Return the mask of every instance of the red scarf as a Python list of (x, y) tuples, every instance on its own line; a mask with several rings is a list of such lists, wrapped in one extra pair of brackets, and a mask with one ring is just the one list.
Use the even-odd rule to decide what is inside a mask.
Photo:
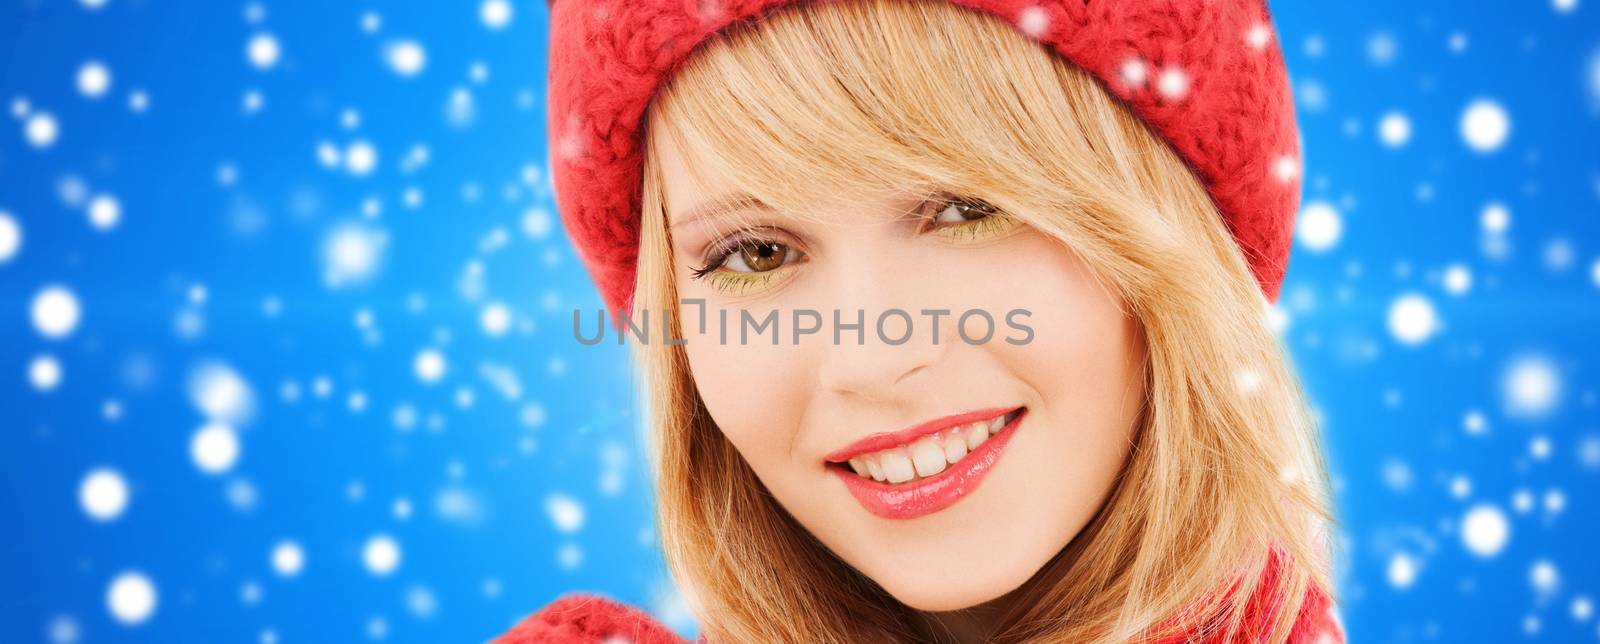
[[(631, 644), (690, 644), (644, 611), (595, 594), (573, 593), (566, 595), (530, 616), (494, 640), (492, 644), (608, 644), (624, 642)], [(1331, 598), (1313, 586), (1307, 593), (1287, 643), (1292, 644), (1344, 644), (1345, 635)], [(1248, 602), (1246, 618), (1234, 642), (1265, 642), (1270, 632), (1277, 604), (1259, 593)], [(1161, 640), (1160, 644), (1181, 644), (1199, 642), (1206, 644), (1224, 644), (1221, 633), (1202, 639), (1188, 633)], [(1279, 572), (1280, 560), (1275, 551), (1261, 579), (1262, 586), (1271, 586)]]

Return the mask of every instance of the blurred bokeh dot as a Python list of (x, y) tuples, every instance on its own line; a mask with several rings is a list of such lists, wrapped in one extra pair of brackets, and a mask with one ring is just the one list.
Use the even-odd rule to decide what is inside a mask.
[(106, 522), (114, 520), (123, 514), (129, 502), (129, 492), (127, 484), (120, 472), (110, 468), (98, 468), (89, 472), (80, 483), (79, 490), (80, 505), (87, 516), (95, 521)]
[(8, 263), (19, 253), (22, 244), (23, 236), (21, 226), (11, 213), (0, 209), (0, 264)]
[(1461, 524), (1461, 537), (1465, 546), (1469, 552), (1480, 557), (1492, 557), (1499, 554), (1505, 548), (1510, 536), (1510, 523), (1504, 512), (1492, 505), (1484, 504), (1472, 507), (1465, 515)]
[(231, 427), (217, 423), (211, 423), (202, 427), (193, 435), (190, 445), (191, 456), (197, 467), (202, 471), (209, 474), (217, 474), (225, 472), (232, 468), (237, 460), (240, 452), (240, 447), (237, 435)]
[(150, 619), (156, 609), (158, 600), (155, 584), (145, 574), (135, 571), (121, 573), (112, 581), (107, 591), (107, 604), (110, 613), (115, 620), (125, 625), (132, 626), (141, 624)]
[(303, 549), (297, 542), (290, 540), (280, 542), (274, 548), (271, 555), (271, 562), (274, 569), (279, 575), (287, 578), (298, 576), (305, 565), (305, 555)]
[(39, 291), (34, 297), (31, 307), (31, 316), (35, 329), (46, 338), (59, 339), (71, 334), (77, 327), (81, 313), (78, 299), (72, 291), (65, 286), (51, 285)]
[(391, 536), (381, 534), (372, 537), (367, 541), (363, 549), (363, 561), (366, 568), (371, 574), (382, 577), (392, 574), (400, 565), (401, 557), (400, 545)]
[(30, 385), (40, 392), (50, 392), (59, 387), (63, 378), (63, 367), (53, 355), (43, 354), (37, 356), (30, 361), (28, 369), (28, 378)]

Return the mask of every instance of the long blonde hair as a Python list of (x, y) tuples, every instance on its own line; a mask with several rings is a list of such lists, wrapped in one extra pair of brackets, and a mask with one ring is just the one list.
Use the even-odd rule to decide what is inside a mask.
[[(1134, 442), (1114, 491), (1087, 527), (1023, 587), (992, 641), (1123, 642), (1197, 629), (1222, 633), (1238, 627), (1252, 595), (1276, 598), (1272, 641), (1285, 640), (1307, 591), (1314, 587), (1331, 597), (1327, 472), (1301, 386), (1268, 320), (1268, 304), (1209, 195), (1183, 160), (1090, 76), (992, 16), (943, 2), (866, 0), (800, 4), (730, 28), (704, 43), (673, 75), (646, 113), (649, 137), (670, 137), (688, 156), (785, 212), (801, 213), (829, 195), (912, 186), (945, 186), (983, 199), (1057, 239), (1085, 260), (1139, 321), (1146, 339), (1145, 404)], [(927, 620), (831, 553), (780, 507), (715, 424), (700, 399), (682, 346), (652, 342), (636, 346), (649, 417), (660, 536), (670, 569), (712, 642), (842, 642), (940, 639)], [(659, 156), (653, 143), (646, 152), (636, 307), (656, 311), (677, 309)], [(1275, 547), (1286, 563), (1271, 589), (1257, 584)]]

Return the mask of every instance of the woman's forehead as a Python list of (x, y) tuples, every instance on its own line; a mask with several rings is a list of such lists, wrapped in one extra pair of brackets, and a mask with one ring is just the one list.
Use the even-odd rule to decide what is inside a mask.
[(702, 154), (685, 151), (673, 136), (658, 136), (664, 208), (668, 226), (676, 227), (698, 223), (733, 224), (749, 213), (764, 213), (811, 220), (820, 212), (862, 209), (908, 208), (933, 192), (922, 181), (906, 172), (902, 178), (884, 177), (845, 176), (837, 172), (818, 172), (816, 167), (799, 166), (765, 169), (779, 175), (768, 181), (743, 181), (724, 170), (723, 164), (707, 160), (719, 156), (710, 150)]

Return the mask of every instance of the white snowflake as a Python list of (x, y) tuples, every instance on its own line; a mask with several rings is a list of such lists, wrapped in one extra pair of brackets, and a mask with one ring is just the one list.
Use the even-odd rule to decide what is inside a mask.
[(344, 223), (336, 226), (325, 236), (322, 246), (323, 277), (326, 284), (336, 288), (361, 284), (375, 275), (382, 263), (382, 258), (387, 247), (388, 235), (383, 229), (361, 223)]
[(67, 337), (77, 328), (81, 315), (80, 306), (76, 295), (66, 286), (51, 284), (40, 290), (32, 301), (30, 312), (33, 325), (38, 333), (48, 339), (61, 339)]
[(1286, 183), (1291, 182), (1298, 177), (1300, 168), (1298, 160), (1294, 157), (1289, 155), (1283, 155), (1274, 160), (1272, 167), (1272, 172), (1275, 178), (1281, 182)]
[(108, 609), (114, 619), (125, 625), (137, 625), (149, 620), (157, 609), (158, 597), (155, 586), (148, 576), (138, 571), (125, 571), (115, 577), (108, 588), (106, 598)]
[(80, 93), (87, 98), (97, 99), (105, 95), (111, 85), (111, 73), (104, 63), (96, 60), (91, 60), (84, 63), (79, 67), (76, 78), (76, 84)]
[(1328, 42), (1322, 38), (1322, 34), (1307, 35), (1305, 44), (1307, 58), (1322, 58), (1323, 51), (1328, 50)]
[(509, 25), (513, 16), (513, 9), (511, 3), (507, 0), (485, 0), (480, 6), (480, 18), (486, 27), (492, 30), (500, 30)]
[(203, 362), (192, 369), (188, 381), (188, 392), (191, 402), (201, 414), (209, 420), (235, 426), (245, 423), (253, 416), (255, 409), (255, 394), (249, 382), (228, 364), (215, 360)]
[(1048, 13), (1043, 7), (1034, 5), (1024, 8), (1018, 15), (1017, 24), (1024, 33), (1035, 38), (1040, 38), (1049, 30), (1050, 20)]
[(258, 69), (265, 70), (270, 69), (276, 65), (281, 55), (280, 43), (275, 36), (269, 33), (261, 33), (253, 36), (248, 42), (246, 49), (247, 60)]
[(551, 493), (546, 500), (546, 510), (552, 522), (558, 531), (569, 534), (577, 531), (583, 526), (585, 514), (583, 506), (576, 499), (561, 493)]
[(1509, 208), (1499, 202), (1490, 202), (1484, 206), (1480, 214), (1480, 224), (1484, 233), (1491, 235), (1502, 235), (1508, 232), (1511, 222), (1511, 214)]
[(574, 570), (581, 566), (583, 561), (583, 551), (580, 545), (573, 543), (565, 543), (557, 550), (557, 562), (560, 567), (566, 570)]
[(1486, 558), (1495, 556), (1503, 550), (1510, 537), (1510, 524), (1504, 512), (1494, 505), (1480, 504), (1470, 509), (1462, 520), (1460, 533), (1465, 547), (1475, 555)]
[(1562, 379), (1555, 364), (1549, 359), (1539, 355), (1524, 355), (1514, 360), (1503, 374), (1501, 384), (1502, 396), (1510, 415), (1527, 418), (1543, 417), (1553, 411), (1559, 400), (1562, 390)]
[(1388, 325), (1392, 336), (1401, 343), (1407, 345), (1417, 345), (1425, 342), (1439, 331), (1440, 322), (1431, 301), (1419, 294), (1412, 293), (1400, 296), (1391, 304), (1388, 315)]
[(1443, 284), (1447, 293), (1454, 296), (1461, 296), (1466, 294), (1472, 286), (1472, 273), (1468, 267), (1459, 263), (1453, 263), (1446, 267), (1443, 277)]
[(1411, 138), (1411, 123), (1405, 114), (1398, 112), (1389, 112), (1382, 117), (1379, 124), (1379, 133), (1380, 139), (1387, 147), (1396, 148), (1404, 146)]
[(1480, 153), (1491, 153), (1502, 147), (1510, 134), (1511, 122), (1506, 110), (1497, 102), (1490, 99), (1481, 98), (1471, 101), (1463, 111), (1460, 121), (1461, 136), (1470, 149)]
[(1580, 622), (1584, 622), (1588, 620), (1592, 617), (1594, 610), (1593, 601), (1587, 596), (1578, 596), (1573, 599), (1571, 603), (1571, 613), (1574, 620)]
[(28, 378), (31, 386), (41, 393), (46, 393), (54, 390), (59, 387), (63, 376), (62, 366), (54, 356), (49, 354), (41, 354), (31, 360), (28, 369)]
[(79, 640), (81, 630), (77, 622), (69, 615), (59, 615), (52, 618), (47, 628), (47, 636), (50, 644), (76, 644)]
[(427, 58), (425, 50), (421, 44), (414, 40), (408, 39), (393, 40), (384, 46), (383, 58), (393, 72), (403, 77), (415, 76), (422, 72), (426, 64)]
[(469, 126), (473, 123), (477, 115), (476, 104), (472, 92), (464, 87), (456, 87), (450, 94), (445, 106), (444, 115), (446, 122), (453, 127), (461, 128)]
[(1555, 592), (1559, 583), (1559, 574), (1554, 564), (1547, 560), (1538, 560), (1531, 566), (1529, 573), (1529, 580), (1535, 591), (1542, 595), (1548, 595)]
[(303, 569), (305, 562), (305, 554), (300, 544), (292, 540), (286, 540), (278, 543), (273, 549), (271, 555), (271, 561), (273, 568), (279, 575), (287, 578), (297, 576)]
[(196, 466), (203, 472), (209, 474), (221, 474), (232, 468), (237, 461), (241, 450), (238, 436), (231, 427), (218, 423), (211, 423), (202, 427), (193, 434), (190, 443), (190, 455)]
[(150, 101), (148, 93), (145, 90), (137, 89), (129, 93), (128, 98), (128, 108), (135, 113), (143, 113), (147, 111), (149, 107)]
[(1255, 23), (1246, 32), (1246, 44), (1253, 49), (1259, 50), (1263, 49), (1270, 43), (1272, 34), (1270, 26), (1263, 23)]
[(445, 375), (447, 368), (447, 362), (442, 352), (434, 348), (429, 348), (418, 351), (413, 362), (413, 367), (416, 377), (425, 384), (431, 384), (440, 381)]
[(1302, 246), (1315, 253), (1325, 252), (1335, 247), (1342, 237), (1343, 219), (1333, 205), (1325, 201), (1317, 200), (1308, 203), (1302, 211), (1299, 223), (1296, 227), (1295, 233)]
[(1561, 238), (1549, 240), (1545, 247), (1543, 257), (1546, 268), (1553, 272), (1563, 272), (1571, 268), (1576, 259), (1576, 251), (1571, 241)]
[(101, 467), (90, 471), (81, 482), (79, 488), (79, 502), (85, 514), (95, 521), (104, 522), (115, 520), (123, 514), (127, 507), (130, 495), (127, 483), (119, 471), (108, 467)]
[(366, 176), (371, 174), (376, 167), (378, 160), (378, 152), (371, 142), (364, 140), (355, 140), (346, 149), (343, 156), (346, 170), (354, 176)]
[(1377, 32), (1370, 36), (1367, 42), (1366, 51), (1368, 58), (1374, 65), (1383, 66), (1391, 64), (1398, 57), (1399, 43), (1393, 34), (1386, 32)]
[(1414, 556), (1404, 552), (1397, 552), (1391, 556), (1387, 570), (1387, 579), (1393, 588), (1404, 590), (1410, 587), (1414, 584), (1420, 568), (1420, 563)]
[(363, 549), (363, 562), (368, 571), (375, 576), (384, 577), (393, 573), (399, 566), (401, 562), (401, 552), (399, 544), (390, 536), (385, 534), (379, 534), (369, 538)]
[(1163, 96), (1169, 99), (1179, 100), (1186, 96), (1190, 85), (1189, 77), (1185, 71), (1177, 67), (1168, 67), (1160, 73), (1157, 82), (1157, 90)]
[(6, 264), (19, 254), (23, 242), (23, 231), (21, 226), (11, 213), (0, 209), (0, 265)]
[(500, 337), (505, 335), (511, 326), (512, 318), (510, 310), (503, 302), (490, 302), (482, 311), (480, 315), (480, 324), (486, 334), (492, 337)]
[(56, 141), (59, 135), (59, 125), (53, 114), (46, 112), (34, 112), (26, 119), (24, 127), (24, 136), (28, 143), (34, 147), (41, 149), (51, 147)]
[(121, 218), (121, 204), (114, 195), (106, 194), (101, 194), (90, 200), (88, 207), (88, 214), (90, 222), (94, 228), (103, 231), (107, 231), (116, 227)]
[(435, 595), (429, 588), (419, 585), (414, 585), (406, 591), (405, 601), (408, 611), (416, 618), (424, 620), (434, 617), (438, 610), (438, 601)]

